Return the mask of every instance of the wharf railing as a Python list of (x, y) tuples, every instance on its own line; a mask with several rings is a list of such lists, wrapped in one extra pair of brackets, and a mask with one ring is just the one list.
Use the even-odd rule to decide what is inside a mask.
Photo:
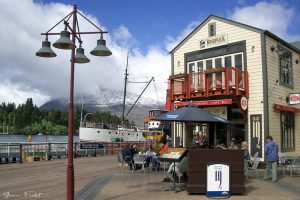
[[(32, 142), (27, 143), (0, 143), (0, 164), (11, 163), (17, 163), (30, 162), (44, 160), (48, 160), (64, 158), (68, 157), (68, 142), (38, 142), (40, 143)], [(151, 145), (151, 142), (117, 142), (113, 143), (103, 142), (74, 142), (73, 147), (73, 158), (82, 157), (112, 155), (116, 154), (128, 145), (136, 144), (139, 149), (145, 149)]]

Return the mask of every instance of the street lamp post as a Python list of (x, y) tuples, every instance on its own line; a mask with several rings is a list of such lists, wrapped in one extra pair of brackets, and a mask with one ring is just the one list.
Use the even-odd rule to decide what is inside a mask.
[[(73, 152), (73, 144), (74, 122), (74, 69), (75, 63), (87, 63), (91, 61), (84, 55), (84, 49), (82, 48), (82, 44), (81, 35), (86, 34), (100, 34), (100, 38), (97, 42), (97, 46), (90, 52), (92, 55), (99, 56), (109, 56), (113, 53), (106, 47), (106, 42), (103, 38), (103, 34), (109, 32), (103, 31), (83, 15), (77, 11), (77, 6), (74, 4), (73, 11), (61, 20), (49, 30), (45, 33), (40, 33), (46, 36), (46, 40), (42, 42), (42, 48), (38, 51), (36, 53), (37, 56), (49, 58), (52, 57), (56, 57), (55, 52), (50, 48), (51, 44), (48, 40), (48, 35), (62, 35), (53, 45), (55, 47), (60, 49), (64, 49), (71, 50), (71, 56), (70, 89), (69, 103), (68, 124), (68, 153), (67, 176), (67, 200), (74, 200), (74, 175)], [(95, 32), (80, 32), (78, 23), (77, 14), (81, 15), (84, 19), (90, 23), (99, 30)], [(50, 31), (63, 21), (65, 28), (61, 33), (50, 33)], [(76, 55), (75, 50), (76, 46), (75, 44), (77, 38), (80, 47), (76, 49)], [(72, 18), (72, 27), (70, 27), (68, 21)], [(70, 35), (72, 35), (72, 40), (70, 40)], [(70, 30), (71, 32), (67, 31)]]

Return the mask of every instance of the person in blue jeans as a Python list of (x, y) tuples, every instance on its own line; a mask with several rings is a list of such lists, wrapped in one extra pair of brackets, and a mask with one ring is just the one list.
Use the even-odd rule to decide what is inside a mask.
[(272, 136), (268, 135), (266, 138), (267, 143), (266, 143), (265, 147), (266, 163), (266, 169), (264, 177), (265, 181), (266, 180), (272, 179), (273, 182), (277, 181), (277, 163), (279, 159), (278, 152), (278, 146), (273, 140)]
[(167, 150), (170, 145), (171, 147), (171, 141), (168, 141), (166, 144), (162, 145), (161, 149), (158, 153), (158, 155), (154, 155), (152, 158), (152, 168), (153, 172), (155, 170), (159, 170), (159, 160), (161, 155)]
[(245, 141), (244, 140), (241, 144), (241, 149), (245, 152), (243, 153), (244, 167), (244, 176), (247, 177), (248, 177), (248, 161), (250, 157), (249, 151), (248, 148), (248, 143)]

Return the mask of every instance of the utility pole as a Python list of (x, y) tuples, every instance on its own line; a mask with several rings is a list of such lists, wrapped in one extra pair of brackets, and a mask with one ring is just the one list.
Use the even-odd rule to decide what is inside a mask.
[(125, 117), (124, 118), (125, 112), (125, 106), (127, 87), (128, 74), (129, 75), (127, 72), (128, 68), (128, 61), (129, 53), (128, 51), (127, 57), (127, 61), (125, 71), (125, 75), (124, 73), (125, 77), (124, 91), (123, 98), (123, 103), (122, 118), (122, 125), (124, 125)]

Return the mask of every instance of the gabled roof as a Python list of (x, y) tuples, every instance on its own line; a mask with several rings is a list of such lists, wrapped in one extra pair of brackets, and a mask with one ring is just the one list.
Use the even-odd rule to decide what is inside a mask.
[(187, 36), (176, 46), (172, 49), (170, 53), (172, 53), (182, 46), (185, 42), (191, 38), (194, 34), (204, 26), (212, 19), (218, 20), (223, 22), (249, 30), (260, 33), (263, 33), (282, 43), (288, 47), (292, 49), (298, 53), (300, 53), (300, 41), (291, 44), (280, 38), (274, 34), (267, 30), (260, 29), (255, 27), (238, 22), (224, 18), (215, 15), (211, 15), (207, 18), (199, 25)]
[(214, 19), (237, 26), (256, 32), (262, 33), (263, 31), (264, 30), (254, 27), (241, 23), (232, 20), (226, 19), (215, 15), (211, 15), (207, 18), (199, 25), (187, 36), (174, 48), (172, 49), (170, 53), (172, 53), (176, 50), (181, 46), (197, 32), (204, 26), (212, 19)]
[(300, 41), (296, 41), (298, 42), (294, 42), (290, 43), (290, 44), (300, 50)]
[(267, 30), (266, 31), (265, 29), (264, 34), (269, 36), (278, 41), (279, 42), (280, 42), (288, 47), (292, 49), (296, 52), (300, 54), (300, 49), (299, 49), (295, 46), (292, 44), (291, 44), (280, 38), (274, 34)]

